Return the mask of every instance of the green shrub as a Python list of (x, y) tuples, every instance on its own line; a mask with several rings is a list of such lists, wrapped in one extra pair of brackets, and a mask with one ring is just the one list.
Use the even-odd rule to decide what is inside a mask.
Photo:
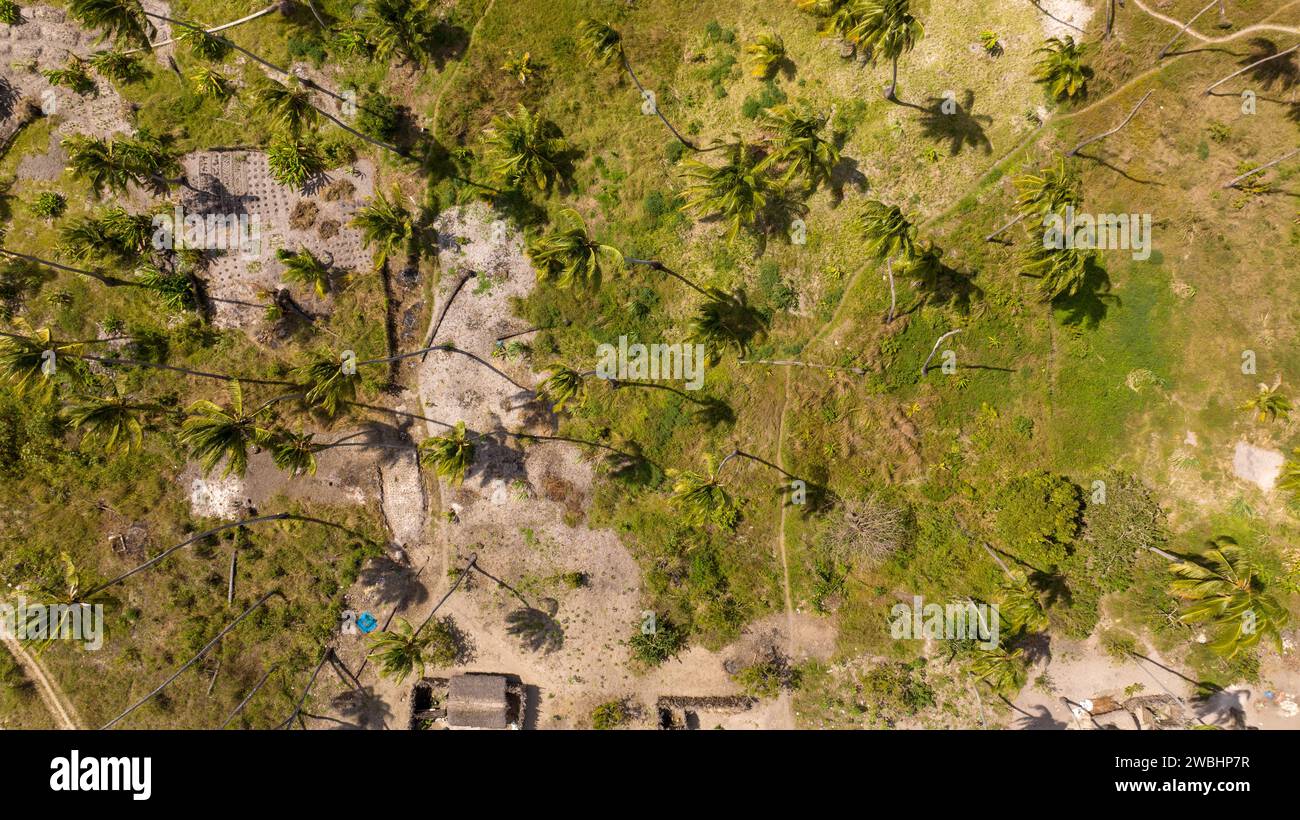
[(685, 648), (687, 635), (667, 617), (657, 616), (651, 628), (645, 630), (639, 623), (637, 632), (629, 641), (629, 646), (635, 660), (648, 667), (654, 667), (677, 655)]
[(997, 534), (1005, 547), (1027, 562), (1042, 570), (1065, 559), (1069, 545), (1077, 533), (1082, 502), (1079, 488), (1065, 477), (1036, 470), (1014, 479), (994, 497), (996, 507), (995, 526)]
[(745, 667), (732, 675), (733, 680), (750, 696), (760, 698), (773, 698), (778, 696), (782, 690), (794, 690), (799, 688), (802, 680), (802, 673), (799, 668), (790, 666), (785, 658), (774, 652), (763, 660)]
[(18, 25), (22, 20), (20, 8), (13, 0), (0, 0), (0, 22), (9, 25)]
[(49, 191), (39, 193), (30, 206), (30, 210), (33, 215), (39, 218), (48, 220), (58, 218), (66, 211), (66, 198), (57, 192)]
[(1091, 499), (1084, 511), (1081, 547), (1086, 555), (1088, 573), (1107, 592), (1123, 591), (1131, 585), (1137, 559), (1151, 548), (1160, 548), (1167, 541), (1167, 523), (1165, 514), (1149, 490), (1141, 481), (1129, 474), (1112, 471), (1103, 477), (1105, 498)]
[(629, 713), (625, 702), (621, 700), (614, 700), (599, 705), (591, 712), (592, 727), (597, 730), (612, 730), (626, 723), (629, 718)]
[(359, 104), (356, 126), (359, 131), (378, 140), (387, 141), (393, 140), (397, 134), (400, 122), (400, 113), (398, 108), (388, 96), (378, 92), (364, 94)]

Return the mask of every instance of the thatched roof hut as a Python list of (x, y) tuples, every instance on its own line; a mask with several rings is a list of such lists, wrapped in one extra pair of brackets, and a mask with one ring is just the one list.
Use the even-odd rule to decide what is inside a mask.
[(447, 723), (450, 728), (473, 729), (511, 729), (511, 709), (507, 697), (507, 680), (503, 675), (483, 674), (460, 674), (450, 678), (447, 705)]

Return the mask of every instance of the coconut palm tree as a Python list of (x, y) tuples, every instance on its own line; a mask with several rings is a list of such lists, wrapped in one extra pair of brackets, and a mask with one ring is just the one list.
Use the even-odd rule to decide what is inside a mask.
[(888, 206), (878, 200), (868, 200), (863, 209), (850, 223), (852, 228), (866, 243), (867, 252), (881, 261), (897, 257), (909, 261), (916, 253), (917, 228), (898, 206)]
[(1050, 302), (1063, 297), (1071, 297), (1081, 292), (1087, 282), (1093, 256), (1092, 252), (1073, 248), (1061, 248), (1047, 247), (1041, 242), (1030, 242), (1021, 255), (1020, 264), (1021, 275), (1037, 279), (1040, 297), (1043, 302)]
[(555, 410), (560, 411), (571, 401), (576, 399), (580, 402), (585, 392), (585, 378), (594, 375), (594, 371), (580, 372), (561, 364), (557, 363), (550, 366), (550, 376), (540, 384), (539, 395), (552, 403)]
[(727, 529), (734, 529), (739, 519), (739, 512), (736, 502), (722, 485), (720, 479), (721, 464), (716, 461), (712, 455), (705, 454), (705, 471), (699, 472), (689, 470), (667, 469), (666, 474), (672, 482), (672, 502), (689, 525), (702, 526), (712, 523)]
[(164, 270), (152, 264), (146, 264), (136, 269), (135, 282), (158, 297), (166, 307), (176, 311), (195, 310), (199, 307), (199, 297), (194, 278), (182, 269)]
[(1014, 180), (1017, 191), (1016, 209), (1019, 215), (986, 237), (986, 241), (990, 241), (1016, 224), (1028, 218), (1044, 218), (1048, 215), (1063, 212), (1067, 206), (1078, 207), (1082, 201), (1082, 183), (1077, 167), (1060, 156), (1055, 164), (1036, 172), (1021, 174)]
[(779, 35), (772, 33), (766, 33), (758, 36), (755, 41), (745, 47), (745, 51), (749, 56), (751, 64), (751, 76), (760, 79), (769, 79), (775, 74), (787, 57), (787, 53), (783, 40)]
[(401, 149), (370, 136), (350, 126), (326, 110), (315, 104), (306, 83), (294, 75), (288, 75), (283, 83), (270, 78), (265, 78), (253, 87), (252, 96), (254, 107), (265, 115), (293, 140), (300, 140), (304, 133), (312, 131), (322, 118), (355, 137), (377, 147), (383, 148), (399, 156), (405, 155)]
[(191, 71), (189, 78), (197, 94), (201, 96), (207, 96), (224, 101), (235, 95), (236, 89), (231, 79), (211, 66), (203, 65), (198, 65)]
[(1289, 622), (1289, 613), (1267, 589), (1266, 585), (1232, 539), (1221, 537), (1210, 542), (1209, 547), (1197, 561), (1181, 561), (1170, 564), (1170, 571), (1175, 576), (1170, 585), (1170, 594), (1188, 602), (1180, 617), (1184, 623), (1209, 623), (1216, 634), (1209, 647), (1229, 658), (1258, 644), (1263, 635), (1271, 636), (1281, 652), (1281, 632)]
[(1292, 453), (1293, 458), (1286, 461), (1280, 474), (1276, 486), (1280, 489), (1292, 493), (1293, 495), (1300, 494), (1300, 448), (1293, 448)]
[(286, 430), (277, 430), (270, 437), (268, 445), (273, 461), (277, 467), (294, 475), (315, 475), (317, 469), (316, 452), (322, 447), (314, 442), (314, 433), (297, 433)]
[(97, 198), (107, 189), (115, 193), (124, 193), (131, 182), (143, 187), (147, 182), (163, 188), (179, 180), (167, 178), (179, 171), (179, 164), (174, 155), (164, 146), (163, 142), (145, 130), (139, 130), (133, 137), (106, 140), (82, 134), (74, 134), (63, 139), (61, 144), (68, 156), (70, 170), (76, 178), (86, 180)]
[(688, 338), (693, 342), (705, 345), (711, 362), (717, 363), (725, 349), (731, 348), (740, 356), (746, 355), (754, 338), (762, 334), (767, 329), (767, 318), (748, 304), (746, 292), (742, 289), (729, 292), (712, 287), (706, 289), (708, 297), (698, 308), (691, 321)]
[(1050, 96), (1056, 100), (1069, 100), (1086, 94), (1086, 85), (1093, 73), (1092, 69), (1083, 63), (1084, 48), (1076, 43), (1071, 35), (1049, 38), (1041, 48), (1033, 53), (1045, 55), (1036, 63), (1035, 81), (1044, 85)]
[(692, 151), (702, 150), (682, 135), (660, 110), (657, 100), (647, 92), (633, 69), (625, 51), (622, 35), (611, 26), (589, 18), (581, 23), (578, 28), (580, 45), (591, 63), (606, 66), (617, 62), (630, 77), (640, 93), (644, 102), (652, 105), (654, 114), (678, 141)]
[(984, 650), (974, 653), (968, 669), (977, 682), (985, 682), (994, 692), (1007, 696), (1013, 695), (1023, 687), (1026, 677), (1023, 649), (1008, 650), (1002, 647), (998, 647), (991, 650)]
[(773, 141), (775, 148), (764, 161), (769, 164), (786, 164), (784, 180), (788, 182), (796, 175), (806, 176), (809, 191), (815, 190), (822, 182), (830, 182), (833, 168), (839, 163), (840, 155), (833, 142), (823, 137), (822, 133), (827, 123), (827, 118), (789, 105), (780, 105), (769, 110), (765, 116), (765, 123), (775, 130), (777, 135)]
[(368, 247), (374, 245), (376, 252), (376, 268), (382, 268), (392, 256), (400, 252), (410, 254), (413, 248), (416, 231), (416, 222), (411, 212), (402, 204), (400, 191), (395, 187), (390, 198), (380, 192), (365, 206), (358, 210), (352, 221), (353, 225), (361, 230), (364, 244)]
[(313, 287), (318, 296), (324, 298), (328, 293), (330, 281), (330, 264), (315, 256), (309, 249), (301, 248), (297, 253), (282, 248), (277, 250), (277, 258), (286, 266), (282, 277), (289, 282)]
[[(45, 399), (51, 397), (55, 384), (54, 377), (59, 371), (67, 369), (59, 360), (66, 358), (73, 362), (78, 360), (83, 344), (78, 342), (61, 342), (53, 340), (50, 328), (31, 329), (23, 325), (19, 325), (28, 334), (5, 334), (0, 340), (0, 373), (17, 396), (33, 395)], [(79, 373), (81, 368), (73, 368), (73, 373)]]
[(85, 27), (104, 30), (115, 42), (147, 48), (155, 30), (139, 0), (70, 0), (68, 7), (70, 15)]
[(561, 218), (567, 225), (540, 236), (528, 244), (527, 252), (537, 270), (538, 281), (550, 283), (565, 289), (575, 287), (592, 290), (599, 288), (607, 265), (612, 265), (617, 270), (624, 266), (624, 255), (615, 247), (601, 243), (591, 237), (581, 216), (577, 211), (567, 208), (560, 213)]
[(796, 0), (796, 5), (802, 10), (823, 18), (822, 34), (834, 36), (851, 41), (851, 34), (860, 22), (857, 12), (859, 5), (855, 0)]
[(464, 421), (457, 423), (453, 429), (444, 435), (428, 438), (419, 444), (419, 459), (424, 465), (434, 468), (437, 474), (447, 479), (454, 484), (460, 484), (473, 461), (476, 446), (473, 439), (468, 438)]
[(232, 381), (229, 388), (230, 404), (226, 408), (207, 400), (195, 401), (187, 410), (188, 418), (183, 422), (179, 439), (199, 461), (206, 476), (224, 459), (226, 464), (222, 477), (232, 474), (242, 477), (247, 469), (249, 449), (262, 447), (268, 440), (272, 431), (260, 424), (259, 417), (270, 405), (265, 404), (250, 411), (245, 410), (242, 389), (238, 381)]
[(493, 155), (492, 172), (505, 184), (517, 189), (531, 185), (545, 194), (564, 174), (568, 146), (557, 125), (531, 112), (521, 103), (515, 112), (494, 118), (487, 132), (487, 143)]
[(368, 657), (376, 661), (381, 675), (400, 683), (416, 669), (423, 670), (425, 665), (425, 656), (435, 639), (433, 634), (419, 632), (405, 619), (399, 617), (394, 619), (393, 628), (370, 635)]
[(742, 227), (751, 228), (759, 224), (776, 192), (771, 180), (766, 173), (765, 156), (760, 148), (738, 139), (728, 150), (726, 161), (720, 166), (712, 166), (697, 160), (688, 161), (683, 173), (686, 178), (695, 181), (683, 190), (684, 201), (682, 208), (706, 217), (719, 216), (730, 224), (728, 239), (733, 242)]
[[(0, 246), (0, 255), (20, 262), (10, 263), (15, 265), (23, 263), (64, 271), (94, 279), (110, 287), (132, 284), (126, 280), (104, 274), (96, 270), (73, 267), (39, 257), (19, 252), (12, 249)], [(0, 241), (4, 236), (0, 234)]]
[(326, 351), (314, 353), (307, 362), (291, 370), (291, 378), (302, 387), (304, 401), (332, 417), (337, 414), (341, 405), (346, 405), (355, 401), (360, 377), (353, 368), (350, 373), (345, 370), (341, 361)]
[(848, 35), (857, 45), (870, 49), (874, 59), (881, 57), (891, 60), (892, 70), (891, 81), (885, 93), (885, 99), (896, 100), (899, 58), (912, 50), (924, 35), (923, 25), (910, 11), (910, 0), (861, 0), (853, 6), (856, 24)]
[(1282, 380), (1280, 373), (1271, 386), (1262, 383), (1258, 385), (1258, 391), (1256, 395), (1241, 405), (1240, 409), (1255, 412), (1257, 422), (1270, 422), (1286, 418), (1292, 408), (1291, 401), (1279, 392)]
[(123, 454), (139, 448), (143, 437), (143, 416), (158, 409), (156, 405), (139, 403), (132, 400), (130, 396), (122, 393), (120, 387), (115, 383), (112, 395), (106, 397), (92, 396), (83, 398), (65, 407), (62, 412), (72, 428), (83, 431), (82, 444), (97, 444), (108, 454)]
[(1043, 632), (1049, 627), (1049, 619), (1041, 601), (1023, 572), (1013, 572), (999, 589), (997, 594), (998, 612), (1014, 634)]
[(365, 10), (357, 24), (371, 46), (376, 59), (387, 62), (395, 54), (404, 62), (421, 64), (433, 41), (438, 19), (428, 0), (370, 0), (366, 5)]
[(293, 188), (301, 189), (308, 181), (326, 170), (326, 160), (315, 142), (309, 139), (295, 139), (281, 135), (272, 138), (267, 148), (268, 167), (273, 178), (281, 184)]

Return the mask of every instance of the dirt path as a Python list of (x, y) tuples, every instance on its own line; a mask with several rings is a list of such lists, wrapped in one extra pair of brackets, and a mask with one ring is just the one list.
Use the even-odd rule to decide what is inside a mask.
[(38, 660), (27, 653), (19, 641), (11, 637), (4, 637), (3, 642), (22, 668), (25, 674), (36, 683), (42, 700), (60, 728), (74, 730), (81, 728), (79, 720), (75, 718), (76, 713), (75, 709), (60, 688), (45, 672)]
[[(1218, 37), (1211, 37), (1200, 33), (1193, 28), (1188, 28), (1183, 34), (1191, 37), (1203, 43), (1212, 44), (1227, 42), (1243, 35), (1259, 31), (1277, 31), (1295, 34), (1300, 34), (1300, 28), (1266, 23), (1257, 23), (1239, 30), (1230, 35)], [(1150, 16), (1181, 29), (1186, 21), (1180, 21), (1149, 8), (1142, 0), (1133, 0), (1137, 7)], [(1270, 14), (1266, 20), (1296, 6), (1299, 2), (1291, 2), (1279, 8)]]
[[(796, 625), (791, 591), (789, 565), (786, 546), (786, 519), (789, 505), (785, 503), (785, 497), (783, 493), (780, 497), (781, 506), (778, 525), (778, 548), (783, 574), (783, 588), (787, 626), (787, 654), (793, 661), (797, 656)], [(776, 450), (776, 463), (784, 472), (786, 468), (783, 455), (786, 424), (785, 406), (789, 396), (791, 368), (786, 367), (782, 397), (782, 403), (779, 413), (780, 422)], [(781, 704), (787, 723), (783, 728), (796, 729), (794, 718), (792, 700), (789, 692), (783, 691), (780, 697)]]

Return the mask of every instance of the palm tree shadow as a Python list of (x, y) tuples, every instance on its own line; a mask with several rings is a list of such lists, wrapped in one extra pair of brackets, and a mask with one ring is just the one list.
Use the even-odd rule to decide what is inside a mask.
[(428, 597), (428, 592), (424, 585), (420, 584), (411, 568), (397, 562), (386, 556), (370, 558), (362, 567), (358, 579), (365, 586), (371, 589), (378, 603), (382, 605), (400, 604), (403, 608), (423, 603)]
[(382, 698), (374, 691), (373, 687), (364, 687), (360, 690), (349, 688), (331, 699), (331, 706), (337, 713), (350, 720), (355, 728), (367, 730), (385, 729), (393, 715), (391, 710)]
[(1075, 295), (1058, 297), (1051, 302), (1053, 309), (1059, 313), (1062, 322), (1067, 325), (1094, 328), (1106, 317), (1110, 304), (1121, 304), (1119, 297), (1110, 294), (1111, 284), (1108, 274), (1095, 259), (1090, 259), (1087, 264), (1083, 283)]
[(830, 176), (830, 187), (833, 201), (837, 206), (843, 199), (846, 187), (851, 186), (859, 193), (866, 193), (869, 188), (869, 181), (867, 177), (859, 168), (858, 160), (841, 155), (837, 163), (833, 166)]
[[(524, 648), (547, 655), (563, 646), (564, 640), (564, 629), (554, 617), (554, 612), (526, 606), (510, 612), (506, 617), (508, 633), (519, 638)], [(546, 603), (554, 604), (553, 599), (546, 599)], [(559, 609), (548, 605), (547, 609)]]
[(1019, 730), (1037, 731), (1044, 730), (1065, 730), (1068, 723), (1056, 719), (1051, 713), (1047, 706), (1041, 704), (1029, 707), (1030, 711), (1021, 708), (1008, 701), (1004, 701), (1015, 711), (1019, 713), (1019, 717), (1015, 720), (1015, 728)]
[[(992, 147), (984, 125), (993, 123), (989, 115), (973, 114), (974, 92), (967, 88), (960, 103), (950, 98), (931, 98), (927, 100), (928, 107), (913, 106), (922, 111), (920, 122), (924, 135), (929, 139), (949, 142), (949, 154), (956, 157), (965, 148), (982, 149), (985, 154), (991, 153)], [(951, 113), (944, 110), (946, 106), (951, 107)]]
[[(1283, 58), (1270, 60), (1250, 70), (1246, 73), (1265, 90), (1271, 91), (1276, 84), (1279, 91), (1286, 92), (1300, 84), (1300, 66), (1296, 61), (1296, 51)], [(1250, 53), (1241, 59), (1239, 65), (1246, 66), (1277, 55), (1281, 50), (1277, 44), (1265, 37), (1256, 37), (1249, 40)]]

